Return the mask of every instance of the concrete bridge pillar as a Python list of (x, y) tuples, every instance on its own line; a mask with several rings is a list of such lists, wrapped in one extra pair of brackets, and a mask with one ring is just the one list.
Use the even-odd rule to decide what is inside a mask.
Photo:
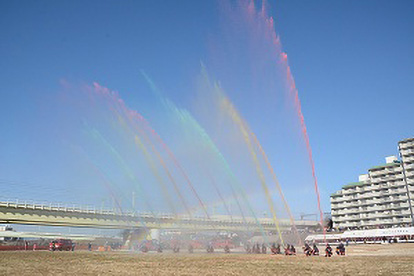
[(131, 250), (136, 249), (138, 249), (139, 245), (145, 240), (151, 241), (152, 240), (160, 240), (160, 230), (158, 229), (150, 229), (148, 232), (147, 229), (139, 228), (137, 229), (125, 230), (123, 237), (124, 243), (127, 248)]

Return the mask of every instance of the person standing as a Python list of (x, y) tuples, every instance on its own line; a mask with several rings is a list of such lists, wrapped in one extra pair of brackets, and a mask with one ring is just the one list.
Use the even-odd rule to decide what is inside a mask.
[(313, 255), (319, 255), (319, 250), (316, 244), (314, 242), (313, 247)]
[(332, 253), (332, 248), (328, 243), (326, 246), (325, 253), (325, 257), (331, 257), (333, 252)]
[(265, 244), (262, 244), (262, 254), (267, 254), (267, 248)]

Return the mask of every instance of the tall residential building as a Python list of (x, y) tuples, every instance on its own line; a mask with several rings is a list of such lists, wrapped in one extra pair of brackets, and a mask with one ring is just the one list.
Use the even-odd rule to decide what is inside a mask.
[(360, 181), (343, 186), (341, 190), (331, 195), (331, 213), (335, 228), (342, 229), (365, 229), (383, 227), (390, 227), (414, 225), (413, 211), (414, 201), (414, 138), (409, 138), (398, 142), (400, 156), (400, 160), (395, 156), (386, 157), (386, 163), (382, 165), (370, 168), (367, 174), (358, 176)]

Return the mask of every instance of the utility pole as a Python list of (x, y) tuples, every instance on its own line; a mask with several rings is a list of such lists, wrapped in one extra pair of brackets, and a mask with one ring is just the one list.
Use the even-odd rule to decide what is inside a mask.
[(398, 143), (399, 154), (400, 156), (403, 174), (403, 178), (404, 180), (407, 193), (408, 203), (410, 211), (411, 217), (411, 226), (414, 226), (414, 219), (413, 210), (411, 202), (411, 198), (410, 194), (409, 187), (406, 175), (405, 169), (402, 152), (401, 151), (400, 143)]

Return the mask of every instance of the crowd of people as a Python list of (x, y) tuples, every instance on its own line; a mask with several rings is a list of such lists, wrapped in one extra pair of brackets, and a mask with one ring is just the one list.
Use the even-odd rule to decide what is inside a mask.
[(319, 250), (316, 244), (313, 244), (312, 248), (309, 244), (305, 243), (305, 245), (303, 249), (306, 256), (319, 256)]
[[(246, 253), (267, 254), (267, 245), (257, 243), (252, 246), (252, 248), (248, 242), (245, 246)], [(315, 243), (312, 246), (307, 243), (303, 247), (303, 253), (307, 256), (320, 256), (320, 251), (318, 247)], [(284, 255), (296, 255), (296, 248), (291, 244), (287, 244), (286, 247), (283, 247), (284, 251)], [(279, 254), (283, 254), (280, 244), (273, 243), (270, 247), (270, 252), (274, 255)], [(345, 255), (345, 246), (342, 242), (337, 246), (335, 251), (337, 255), (341, 255), (341, 256)], [(328, 244), (326, 244), (325, 253), (325, 257), (330, 257), (333, 255), (333, 251), (332, 247)]]
[[(319, 256), (319, 250), (316, 244), (313, 244), (312, 248), (308, 243), (305, 243), (305, 245), (303, 248), (304, 252), (306, 256)], [(341, 242), (336, 248), (335, 252), (338, 255), (344, 256), (345, 254), (345, 245)], [(333, 250), (329, 243), (326, 244), (325, 253), (325, 257), (331, 257), (333, 254)]]
[[(262, 244), (256, 243), (251, 247), (250, 243), (245, 244), (245, 251), (248, 253), (263, 254), (267, 254), (267, 248), (266, 244)], [(287, 255), (296, 255), (296, 250), (294, 246), (290, 244), (287, 244), (284, 248), (284, 254)], [(280, 244), (273, 243), (270, 247), (270, 252), (273, 254), (282, 254), (281, 248)]]
[[(278, 243), (274, 243), (270, 245), (263, 243), (253, 243), (247, 242), (244, 247), (246, 253), (253, 254), (267, 254), (269, 248), (271, 254), (275, 255), (282, 254), (289, 256), (296, 255), (297, 253), (295, 246), (292, 244), (287, 244), (284, 246)], [(340, 256), (344, 256), (346, 249), (345, 245), (341, 241), (334, 251), (328, 242), (325, 248), (325, 257), (332, 257), (334, 253)], [(305, 243), (302, 249), (305, 256), (320, 256), (320, 251), (316, 243), (311, 244)], [(162, 254), (164, 247), (159, 243), (155, 243), (152, 247), (147, 244), (142, 244), (140, 250), (145, 253), (151, 250), (154, 250)], [(208, 242), (205, 248), (208, 253), (214, 253), (215, 247), (212, 242)], [(179, 243), (174, 243), (171, 249), (175, 253), (180, 253), (180, 247)], [(222, 247), (218, 247), (224, 250), (224, 253), (231, 253), (229, 244), (226, 244)], [(195, 248), (192, 243), (189, 243), (187, 247), (188, 253), (193, 253)], [(57, 250), (56, 241), (50, 242), (52, 251)], [(71, 242), (71, 247), (66, 250), (75, 250), (75, 243)], [(92, 251), (92, 244), (88, 242), (87, 246), (87, 250)], [(26, 247), (28, 247), (26, 243)]]
[[(342, 242), (337, 246), (335, 251), (337, 255), (345, 256), (345, 251), (346, 250), (344, 245)], [(332, 247), (328, 244), (326, 246), (325, 253), (325, 257), (331, 257), (333, 255), (333, 251)]]

